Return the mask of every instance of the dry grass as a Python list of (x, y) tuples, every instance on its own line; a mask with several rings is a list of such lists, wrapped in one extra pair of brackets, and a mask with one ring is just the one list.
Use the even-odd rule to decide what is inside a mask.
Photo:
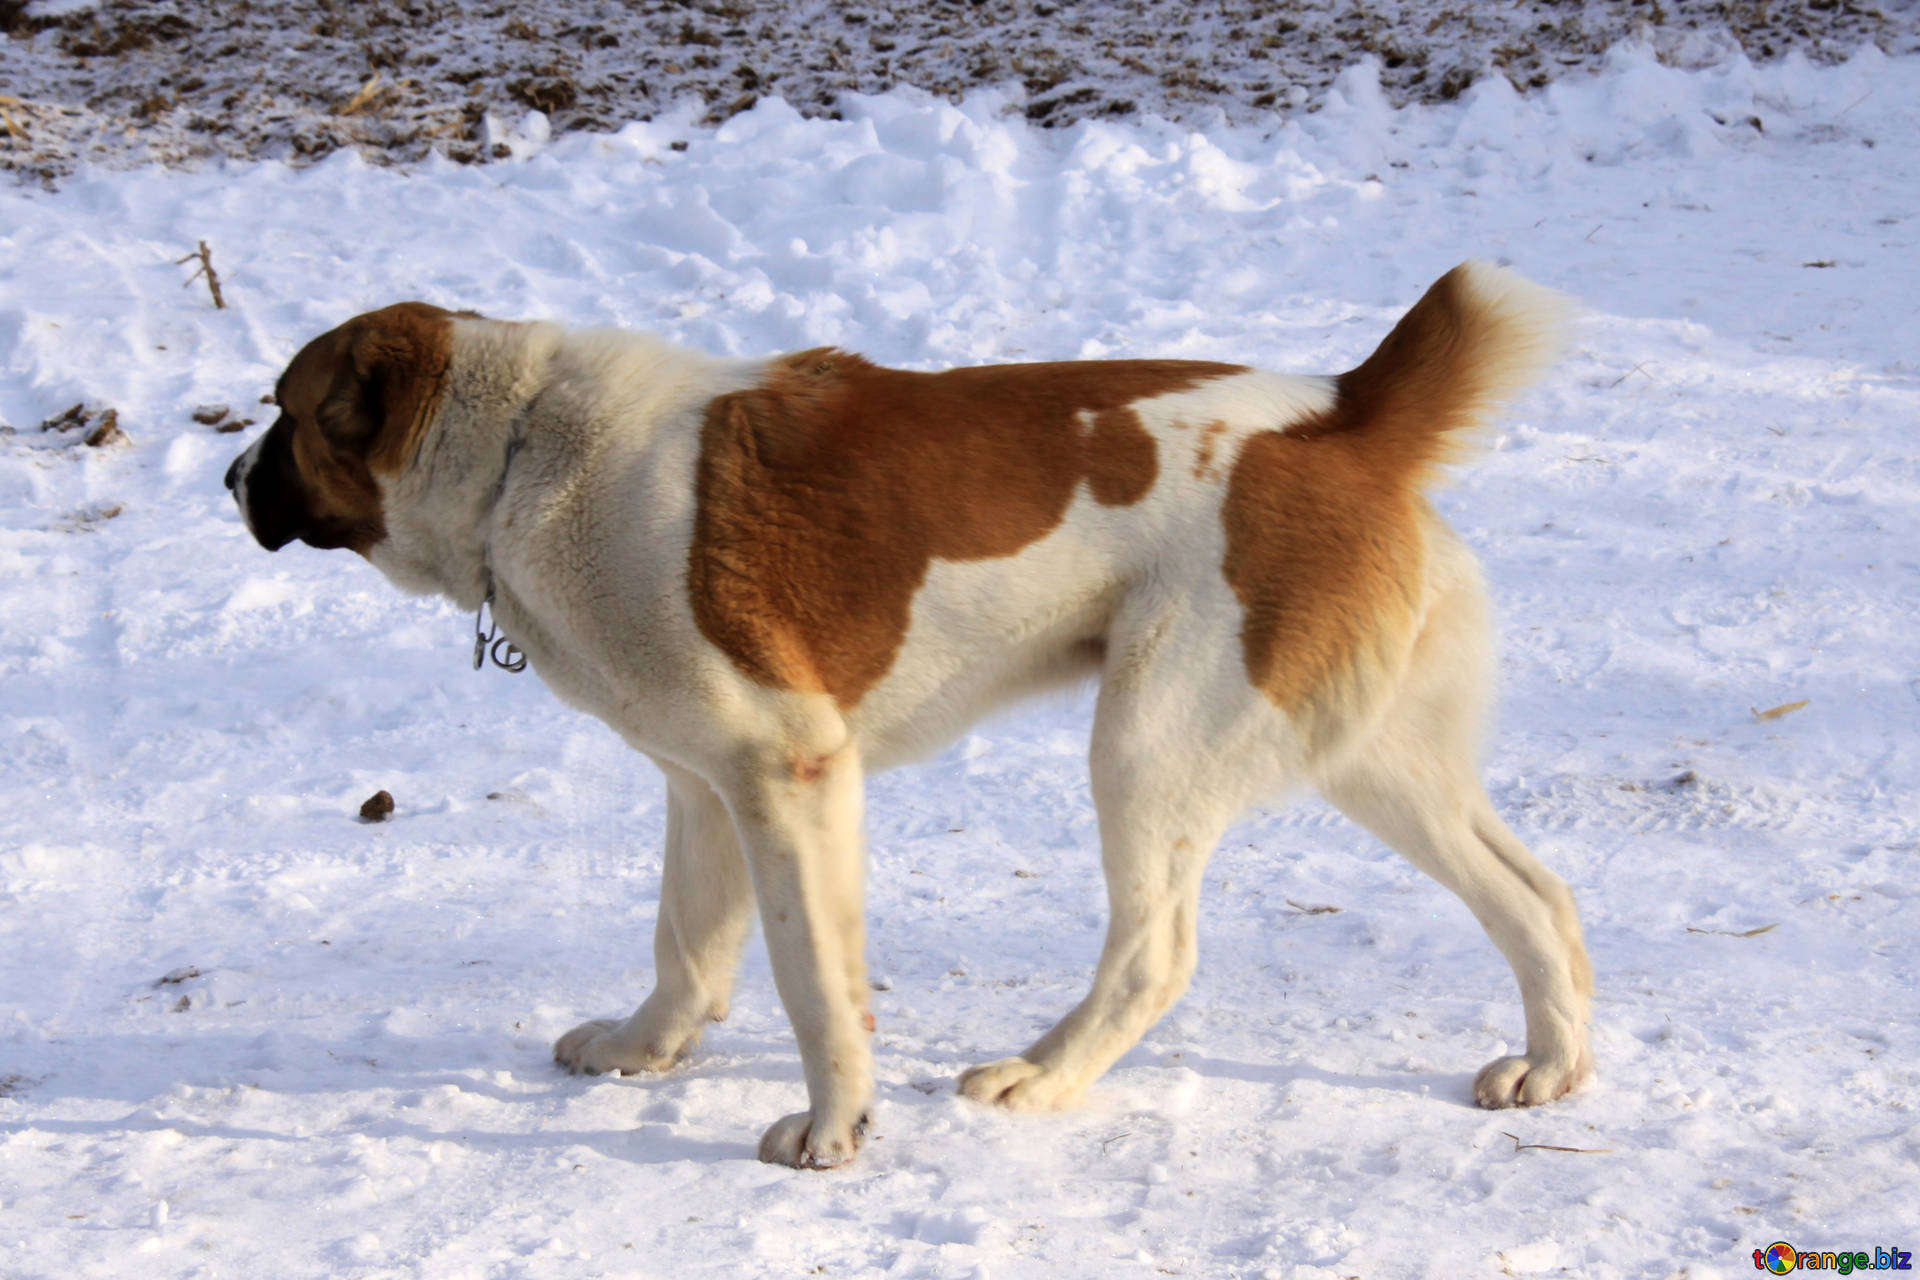
[(514, 123), (529, 109), (546, 112), (555, 131), (612, 129), (691, 98), (713, 122), (777, 95), (806, 115), (834, 115), (842, 94), (911, 85), (951, 98), (988, 85), (1025, 94), (1013, 107), (1047, 128), (1144, 111), (1201, 123), (1217, 114), (1255, 125), (1315, 107), (1344, 68), (1371, 57), (1389, 101), (1447, 100), (1486, 75), (1502, 75), (1524, 90), (1595, 65), (1608, 47), (1638, 35), (1671, 61), (1736, 47), (1761, 61), (1797, 48), (1816, 60), (1840, 58), (1870, 40), (1895, 53), (1920, 45), (1920, 6), (1788, 6), (1749, 0), (1681, 0), (1584, 6), (1577, 15), (1555, 0), (1514, 0), (1496, 7), (1431, 0), (1113, 0), (1031, 4), (1008, 0), (929, 0), (888, 7), (666, 0), (517, 0), (509, 12), (486, 0), (166, 0), (109, 0), (56, 16), (15, 0), (0, 0), (8, 99), (0, 100), (0, 166), (51, 182), (84, 157), (105, 163), (272, 156), (305, 163), (347, 146), (376, 161), (412, 161), (434, 150), (460, 162), (487, 161), (486, 117)]

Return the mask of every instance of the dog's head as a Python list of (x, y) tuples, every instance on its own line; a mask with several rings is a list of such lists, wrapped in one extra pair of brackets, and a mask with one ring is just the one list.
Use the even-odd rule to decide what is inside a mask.
[(253, 536), (271, 552), (296, 539), (321, 549), (348, 548), (365, 555), (387, 535), (382, 482), (403, 472), (437, 409), (451, 357), (453, 312), (411, 301), (361, 315), (309, 342), (292, 360), (274, 388), (280, 416), (229, 468), (225, 479)]

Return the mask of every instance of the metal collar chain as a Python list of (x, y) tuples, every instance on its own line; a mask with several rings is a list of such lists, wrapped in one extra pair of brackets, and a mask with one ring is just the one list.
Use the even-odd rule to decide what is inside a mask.
[(514, 674), (523, 671), (527, 665), (527, 658), (510, 640), (499, 632), (497, 616), (488, 617), (494, 600), (491, 590), (476, 613), (473, 666), (476, 671), (481, 670), (486, 661), (491, 660), (496, 667)]
[[(517, 674), (527, 667), (527, 658), (509, 639), (499, 632), (489, 544), (482, 542), (482, 560), (488, 591), (476, 612), (473, 668), (478, 672), (489, 659), (497, 668)], [(488, 506), (488, 518), (504, 493), (511, 465), (524, 442), (516, 427), (508, 442), (500, 475)]]

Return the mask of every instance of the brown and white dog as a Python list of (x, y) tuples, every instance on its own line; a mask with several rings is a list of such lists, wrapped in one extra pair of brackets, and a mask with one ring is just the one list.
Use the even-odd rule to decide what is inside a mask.
[(1246, 806), (1306, 782), (1464, 899), (1513, 967), (1524, 999), (1528, 1051), (1486, 1065), (1473, 1088), (1488, 1108), (1547, 1102), (1587, 1078), (1590, 969), (1572, 896), (1496, 815), (1477, 777), (1475, 748), (1489, 683), (1490, 631), (1478, 565), (1422, 494), (1466, 434), (1553, 357), (1563, 300), (1492, 265), (1468, 262), (1437, 282), (1362, 365), (1335, 378), (1287, 376), (1226, 364), (1169, 360), (1051, 363), (904, 373), (831, 348), (759, 360), (716, 359), (634, 333), (500, 322), (408, 302), (355, 318), (302, 348), (277, 385), (281, 416), (227, 473), (249, 530), (270, 551), (293, 541), (360, 552), (398, 586), (475, 608), (491, 597), (500, 624), (558, 696), (604, 720), (667, 774), (669, 805), (654, 991), (626, 1021), (589, 1021), (559, 1038), (555, 1058), (578, 1072), (664, 1070), (690, 1050), (708, 1020), (723, 1018), (756, 900), (779, 992), (798, 1037), (810, 1107), (765, 1131), (760, 1158), (813, 1169), (845, 1163), (858, 1149), (872, 1092), (863, 912), (863, 777), (931, 751), (1005, 699), (1089, 675), (1100, 683), (1089, 757), (1112, 919), (1089, 995), (1025, 1052), (966, 1071), (959, 1092), (1018, 1110), (1070, 1106), (1180, 996), (1195, 966), (1197, 896), (1211, 847)]

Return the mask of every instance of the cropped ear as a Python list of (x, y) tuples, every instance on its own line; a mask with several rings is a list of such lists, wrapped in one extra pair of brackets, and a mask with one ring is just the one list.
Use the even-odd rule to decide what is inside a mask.
[(374, 471), (393, 473), (404, 469), (432, 416), (450, 363), (453, 313), (424, 303), (402, 303), (358, 317), (337, 329), (331, 383), (316, 407), (315, 418), (323, 436), (335, 449), (363, 457)]

